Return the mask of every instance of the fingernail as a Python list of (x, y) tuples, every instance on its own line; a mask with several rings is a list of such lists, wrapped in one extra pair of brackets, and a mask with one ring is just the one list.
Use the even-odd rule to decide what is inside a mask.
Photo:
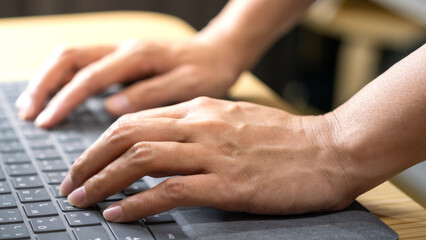
[(127, 96), (123, 94), (119, 94), (109, 98), (106, 103), (108, 110), (115, 112), (128, 112), (131, 108), (131, 104)]
[(76, 206), (80, 205), (84, 201), (86, 193), (85, 188), (84, 186), (81, 187), (75, 190), (68, 196), (68, 200), (70, 204)]
[(72, 183), (70, 175), (67, 175), (66, 177), (60, 186), (60, 187), (59, 191), (62, 196), (66, 196), (68, 195), (74, 190), (73, 183)]
[(103, 213), (104, 218), (105, 218), (109, 221), (115, 221), (119, 220), (122, 216), (123, 214), (121, 206), (113, 206), (115, 207), (111, 207), (105, 210)]
[(45, 126), (47, 122), (51, 119), (54, 113), (54, 112), (51, 108), (47, 108), (36, 118), (35, 123), (36, 126), (41, 127)]

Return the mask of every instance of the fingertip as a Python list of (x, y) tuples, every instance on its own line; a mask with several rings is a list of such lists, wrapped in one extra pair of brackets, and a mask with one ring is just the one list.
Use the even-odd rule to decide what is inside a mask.
[(105, 107), (107, 111), (113, 115), (122, 115), (126, 113), (132, 112), (132, 107), (131, 103), (129, 99), (125, 94), (120, 93), (115, 95), (114, 95), (106, 99), (105, 103)]
[(74, 189), (74, 186), (72, 182), (70, 174), (68, 174), (61, 184), (59, 190), (59, 191), (62, 196), (66, 196), (70, 194)]
[(40, 113), (35, 120), (34, 124), (38, 127), (43, 128), (48, 128), (52, 126), (54, 124), (53, 119), (54, 111), (50, 109), (46, 109)]
[(103, 214), (104, 218), (108, 220), (108, 221), (117, 222), (121, 220), (123, 216), (123, 210), (121, 206), (119, 205), (115, 205), (117, 206), (111, 206), (105, 210), (104, 210)]

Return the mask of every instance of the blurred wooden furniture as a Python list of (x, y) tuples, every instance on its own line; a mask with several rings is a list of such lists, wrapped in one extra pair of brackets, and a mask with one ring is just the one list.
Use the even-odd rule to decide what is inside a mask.
[(304, 26), (323, 34), (340, 39), (342, 42), (338, 54), (336, 78), (335, 84), (333, 104), (336, 107), (348, 99), (370, 81), (374, 79), (379, 73), (378, 71), (381, 51), (385, 49), (401, 50), (411, 46), (416, 43), (426, 40), (426, 29), (410, 21), (388, 11), (366, 0), (326, 0), (319, 1), (311, 8), (303, 22)]
[[(112, 12), (108, 13), (99, 13), (64, 15), (52, 16), (0, 19), (0, 81), (21, 80), (27, 80), (34, 71), (54, 48), (59, 45), (74, 45), (91, 44), (114, 43), (130, 38), (179, 40), (187, 38), (194, 34), (194, 29), (184, 22), (174, 17), (162, 14), (142, 12)], [(360, 202), (400, 234), (401, 239), (418, 239), (426, 237), (426, 211), (396, 188), (391, 183), (387, 182), (357, 198)], [(244, 73), (229, 92), (234, 98), (294, 111), (291, 107), (255, 77), (249, 73)]]

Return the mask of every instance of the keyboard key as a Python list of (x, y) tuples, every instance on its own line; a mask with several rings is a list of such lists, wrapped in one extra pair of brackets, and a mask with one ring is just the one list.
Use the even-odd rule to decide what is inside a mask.
[(48, 184), (58, 184), (62, 183), (62, 182), (65, 178), (67, 174), (67, 172), (63, 171), (65, 172), (46, 172), (43, 174)]
[(181, 229), (179, 225), (172, 223), (167, 223), (169, 224), (150, 225), (148, 226), (151, 231), (157, 240), (168, 240), (172, 239), (177, 240), (187, 240), (188, 238), (185, 234)]
[(144, 191), (149, 189), (150, 187), (143, 181), (137, 181), (131, 185), (123, 191), (125, 195), (133, 195)]
[(62, 171), (66, 171), (69, 169), (63, 160), (45, 160), (43, 161), (38, 161), (38, 165), (41, 171), (46, 172)]
[(9, 186), (7, 182), (5, 181), (0, 181), (0, 194), (10, 193), (11, 191)]
[(34, 125), (32, 126), (28, 126), (28, 128), (22, 129), (22, 131), (26, 139), (30, 140), (39, 139), (45, 139), (49, 137), (49, 132), (46, 130), (40, 129), (36, 127)]
[(16, 209), (8, 209), (0, 210), (0, 224), (11, 223), (16, 223), (23, 222), (23, 220), (21, 214), (20, 214), (18, 209), (14, 208)]
[(12, 183), (15, 189), (31, 188), (42, 187), (43, 187), (43, 184), (41, 180), (38, 176), (23, 176), (21, 177), (13, 177), (12, 179)]
[(61, 143), (73, 142), (77, 140), (81, 140), (81, 135), (80, 135), (73, 131), (63, 131), (56, 134), (55, 135), (56, 139)]
[(76, 161), (78, 157), (80, 157), (83, 152), (79, 153), (69, 153), (65, 155), (65, 159), (71, 164), (72, 164)]
[(87, 148), (85, 144), (80, 140), (80, 141), (69, 142), (62, 144), (61, 145), (65, 153), (80, 153), (84, 152), (86, 148)]
[(32, 139), (27, 141), (31, 149), (47, 149), (54, 148), (53, 142), (51, 140), (47, 139)]
[(29, 238), (30, 236), (24, 224), (13, 224), (9, 225), (1, 225), (0, 228), (0, 239), (18, 239)]
[(58, 215), (56, 209), (53, 204), (52, 202), (40, 202), (38, 203), (34, 203), (24, 204), (23, 207), (28, 218), (29, 217), (42, 217), (47, 216)]
[(117, 240), (138, 239), (144, 239), (150, 240), (148, 239), (154, 240), (154, 239), (149, 231), (147, 227), (139, 225), (139, 224), (135, 222), (133, 223), (119, 223), (107, 222), (108, 225)]
[(110, 239), (110, 238), (105, 230), (102, 226), (92, 226), (88, 227), (84, 227), (78, 228), (73, 229), (74, 234), (77, 239), (80, 240), (105, 240)]
[(155, 224), (162, 223), (175, 222), (174, 218), (167, 212), (164, 212), (162, 213), (150, 216), (144, 218), (144, 222), (147, 224)]
[(50, 189), (53, 194), (55, 198), (65, 198), (65, 196), (62, 196), (59, 191), (60, 185), (52, 185), (51, 184)]
[(88, 209), (83, 209), (75, 207), (70, 204), (66, 198), (62, 199), (58, 199), (57, 202), (63, 212), (70, 212), (86, 210)]
[(96, 204), (100, 212), (103, 213), (103, 211), (111, 205), (117, 202), (118, 201), (103, 201), (105, 202), (100, 202)]
[(56, 149), (48, 149), (44, 150), (35, 150), (33, 151), (34, 155), (37, 160), (56, 160), (61, 159), (61, 157), (59, 153)]
[(48, 233), (38, 234), (36, 237), (37, 240), (70, 240), (70, 237), (69, 237), (67, 232), (51, 232), (53, 233)]
[(13, 140), (11, 141), (2, 141), (0, 145), (0, 152), (5, 153), (19, 152), (23, 152), (24, 150), (24, 148), (22, 144), (17, 140)]
[(20, 202), (25, 203), (33, 202), (46, 201), (50, 200), (50, 198), (45, 188), (39, 188), (37, 189), (29, 189), (19, 190), (18, 189), (17, 194), (20, 200)]
[(15, 164), (30, 163), (31, 161), (28, 155), (23, 151), (22, 152), (18, 152), (12, 153), (2, 154), (0, 158), (6, 164)]
[(0, 169), (0, 181), (1, 181), (5, 180), (5, 176), (3, 171)]
[(0, 209), (11, 208), (15, 208), (17, 206), (14, 197), (10, 194), (4, 194), (0, 195)]
[(37, 172), (33, 165), (29, 163), (27, 164), (13, 164), (6, 166), (6, 172), (11, 176), (20, 176), (29, 175), (33, 175), (37, 174)]
[(61, 231), (65, 230), (65, 227), (62, 222), (60, 218), (56, 216), (51, 216), (53, 217), (48, 217), (40, 218), (30, 219), (30, 223), (33, 230), (36, 233), (48, 232)]
[(106, 199), (104, 200), (107, 201), (118, 201), (123, 199), (123, 197), (120, 193), (116, 193), (116, 194), (110, 196)]
[(97, 216), (95, 212), (91, 212), (88, 211), (84, 212), (76, 212), (66, 213), (65, 216), (66, 220), (67, 218), (68, 224), (72, 227), (77, 227), (93, 225), (100, 225), (101, 223), (98, 216)]
[(13, 129), (0, 129), (0, 141), (7, 141), (18, 140), (18, 137)]

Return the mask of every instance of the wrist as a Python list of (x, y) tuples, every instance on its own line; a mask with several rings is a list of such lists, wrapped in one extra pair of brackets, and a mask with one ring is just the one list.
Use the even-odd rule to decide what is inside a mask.
[(304, 116), (301, 118), (305, 135), (308, 141), (314, 146), (315, 152), (314, 158), (320, 165), (322, 167), (319, 172), (326, 178), (332, 193), (328, 201), (328, 210), (339, 210), (348, 206), (357, 196), (357, 179), (355, 179), (352, 173), (354, 162), (353, 156), (347, 150), (344, 144), (339, 143), (339, 133), (340, 125), (337, 118), (331, 113), (317, 116)]

